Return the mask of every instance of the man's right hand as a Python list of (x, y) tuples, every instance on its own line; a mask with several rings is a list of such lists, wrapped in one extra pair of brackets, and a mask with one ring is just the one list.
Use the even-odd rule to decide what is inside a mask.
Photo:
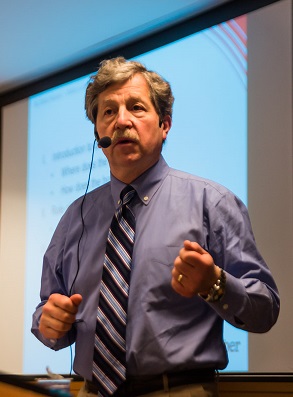
[(40, 320), (39, 329), (43, 336), (48, 339), (58, 339), (62, 337), (71, 329), (72, 325), (75, 321), (78, 308), (82, 300), (82, 296), (79, 294), (75, 294), (70, 297), (56, 293), (51, 295), (46, 303), (42, 309), (42, 314)]

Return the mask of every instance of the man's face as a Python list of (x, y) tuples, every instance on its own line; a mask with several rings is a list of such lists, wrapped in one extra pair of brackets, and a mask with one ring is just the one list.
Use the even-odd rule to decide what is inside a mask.
[(151, 101), (148, 86), (144, 77), (137, 73), (133, 78), (123, 83), (113, 84), (100, 94), (98, 98), (98, 111), (96, 123), (96, 128), (100, 138), (107, 136), (112, 137), (112, 144), (108, 149), (102, 149), (109, 162), (111, 171), (115, 177), (127, 183), (131, 182), (158, 161), (161, 151), (162, 145), (162, 141), (166, 139), (169, 130), (171, 126), (171, 118), (166, 116), (159, 127), (159, 117)]

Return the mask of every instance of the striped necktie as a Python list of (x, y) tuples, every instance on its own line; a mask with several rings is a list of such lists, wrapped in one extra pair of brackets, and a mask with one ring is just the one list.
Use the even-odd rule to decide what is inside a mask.
[(133, 247), (135, 231), (135, 219), (131, 210), (128, 205), (130, 201), (136, 193), (132, 186), (128, 185), (121, 192), (120, 197), (119, 206), (114, 215), (110, 227), (106, 247), (97, 318), (95, 341), (93, 372), (93, 380), (97, 385), (100, 392), (99, 395), (106, 397), (112, 395), (117, 389), (126, 379), (126, 327), (128, 295)]

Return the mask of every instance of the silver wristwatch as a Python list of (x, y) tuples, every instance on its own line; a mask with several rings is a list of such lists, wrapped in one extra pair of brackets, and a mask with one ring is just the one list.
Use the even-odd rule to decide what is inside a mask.
[(199, 294), (205, 301), (210, 302), (216, 302), (220, 300), (224, 294), (225, 293), (226, 279), (226, 275), (223, 269), (221, 269), (220, 277), (216, 282), (211, 288), (208, 294), (206, 295)]

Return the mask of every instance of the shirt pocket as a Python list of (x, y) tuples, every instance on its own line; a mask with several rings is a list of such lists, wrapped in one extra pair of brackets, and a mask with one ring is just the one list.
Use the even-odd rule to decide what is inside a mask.
[(188, 307), (192, 300), (189, 300), (183, 297), (173, 290), (171, 284), (172, 274), (171, 274), (174, 264), (174, 259), (178, 256), (181, 246), (167, 246), (169, 247), (159, 248), (151, 248), (144, 254), (144, 267), (146, 271), (142, 273), (144, 275), (141, 279), (141, 300), (147, 310), (168, 310), (172, 309), (173, 313), (180, 312), (183, 307), (185, 311), (187, 306)]

